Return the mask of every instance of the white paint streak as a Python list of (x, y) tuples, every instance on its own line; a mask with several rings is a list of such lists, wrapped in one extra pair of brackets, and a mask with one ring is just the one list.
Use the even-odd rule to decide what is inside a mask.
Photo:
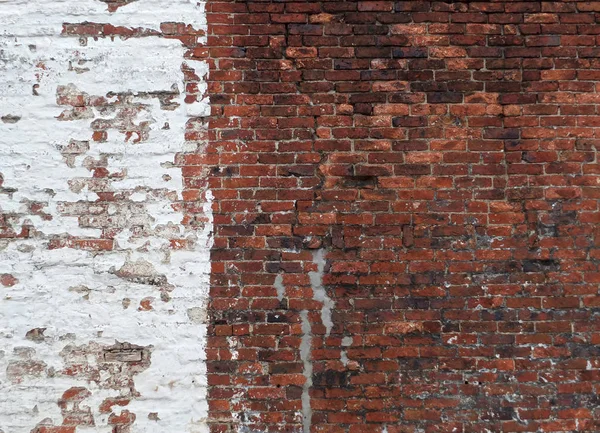
[(274, 287), (276, 288), (277, 297), (280, 302), (284, 300), (285, 294), (285, 287), (283, 284), (283, 278), (282, 274), (278, 274), (275, 279), (274, 283)]
[(309, 320), (307, 311), (305, 310), (300, 312), (302, 335), (300, 347), (300, 357), (303, 362), (303, 373), (305, 380), (301, 397), (303, 420), (303, 433), (311, 433), (312, 417), (312, 412), (310, 396), (310, 389), (313, 383), (312, 378), (313, 371), (312, 360), (312, 336), (311, 325)]
[(333, 301), (329, 298), (323, 285), (323, 276), (326, 262), (325, 257), (325, 250), (320, 249), (313, 252), (313, 263), (317, 265), (317, 272), (309, 272), (309, 276), (313, 292), (313, 299), (322, 303), (321, 314), (321, 319), (323, 324), (326, 328), (326, 337), (329, 336), (333, 327), (332, 314), (332, 310), (335, 306)]
[[(152, 347), (151, 365), (133, 378), (140, 396), (124, 407), (112, 408), (118, 414), (123, 408), (138, 415), (131, 432), (205, 432), (206, 405), (205, 322), (209, 280), (212, 218), (210, 190), (205, 193), (204, 227), (193, 231), (182, 224), (183, 215), (178, 206), (182, 192), (181, 170), (173, 165), (175, 154), (185, 149), (183, 133), (189, 115), (208, 114), (207, 101), (185, 105), (182, 66), (184, 49), (179, 41), (154, 37), (122, 39), (89, 39), (84, 47), (77, 38), (61, 36), (62, 24), (86, 21), (159, 30), (161, 22), (186, 22), (197, 28), (205, 27), (204, 6), (195, 1), (172, 0), (167, 8), (160, 0), (140, 0), (122, 7), (115, 14), (107, 12), (107, 4), (96, 0), (5, 0), (0, 2), (0, 116), (13, 115), (22, 117), (17, 123), (0, 123), (0, 168), (5, 188), (17, 189), (11, 194), (0, 194), (0, 214), (14, 214), (11, 224), (17, 229), (26, 222), (36, 228), (32, 239), (0, 240), (0, 274), (12, 274), (19, 282), (11, 287), (0, 287), (0, 407), (0, 430), (12, 433), (30, 432), (38, 422), (48, 418), (57, 426), (63, 421), (57, 402), (65, 390), (77, 385), (92, 391), (82, 404), (91, 408), (96, 426), (78, 428), (78, 432), (111, 432), (107, 414), (100, 414), (99, 407), (106, 397), (118, 397), (124, 390), (101, 388), (97, 382), (63, 374), (64, 360), (59, 353), (68, 345), (112, 345), (116, 341)], [(131, 117), (135, 125), (148, 122), (148, 138), (140, 143), (126, 142), (123, 132), (109, 128), (107, 142), (91, 142), (91, 123), (97, 119), (117, 119), (117, 112), (94, 107), (80, 120), (58, 121), (57, 117), (71, 107), (57, 104), (57, 86), (70, 86), (92, 97), (104, 97), (113, 104), (116, 100), (109, 92), (133, 92), (129, 104), (143, 108)], [(48, 242), (53, 235), (100, 239), (104, 222), (117, 232), (115, 251), (95, 252), (65, 248), (48, 250)], [(88, 164), (103, 160), (109, 173), (124, 173), (122, 180), (108, 181), (104, 190), (123, 195), (103, 212)], [(151, 265), (147, 268), (166, 279), (170, 300), (162, 301), (160, 287), (115, 274), (126, 264), (138, 264), (142, 261)], [(23, 360), (17, 355), (22, 347), (30, 348), (25, 355), (46, 364), (39, 376), (25, 375), (20, 383), (13, 383), (7, 375), (8, 363)], [(61, 150), (73, 140), (89, 142), (89, 148), (66, 164)], [(146, 97), (139, 92), (167, 92), (177, 90), (174, 110), (163, 109), (156, 97)], [(43, 341), (35, 342), (24, 337), (32, 328), (46, 328)], [(170, 249), (171, 239), (187, 239), (191, 246), (186, 249)], [(31, 201), (43, 203), (43, 211), (50, 219), (28, 209)], [(205, 63), (188, 64), (202, 77), (208, 71)], [(138, 308), (142, 299), (150, 300), (153, 310), (147, 311)], [(159, 421), (147, 418), (151, 412), (157, 412)]]
[[(349, 359), (347, 356), (347, 352), (344, 348), (341, 352), (340, 359), (343, 365), (346, 366), (348, 365)], [(348, 347), (352, 345), (353, 341), (352, 337), (346, 336), (344, 338), (343, 336), (341, 343), (343, 347)]]
[[(312, 411), (310, 394), (310, 390), (313, 384), (312, 345), (312, 329), (307, 310), (300, 311), (302, 336), (299, 350), (301, 359), (303, 363), (303, 374), (305, 378), (301, 397), (302, 407), (302, 420), (304, 433), (310, 433), (312, 425)], [(309, 272), (309, 277), (313, 294), (313, 299), (322, 303), (321, 312), (321, 320), (326, 329), (325, 337), (329, 336), (333, 327), (332, 312), (334, 305), (333, 301), (329, 298), (323, 285), (323, 277), (326, 263), (325, 256), (325, 250), (321, 249), (313, 252), (313, 262), (317, 267), (316, 271)], [(276, 279), (275, 284), (278, 291), (282, 298), (285, 288), (281, 282)], [(346, 365), (347, 361), (346, 352), (341, 353), (342, 362)]]

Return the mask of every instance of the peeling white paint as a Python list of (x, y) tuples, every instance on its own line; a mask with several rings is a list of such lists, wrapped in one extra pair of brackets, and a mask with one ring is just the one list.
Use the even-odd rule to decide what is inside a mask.
[(108, 23), (115, 26), (160, 30), (160, 24), (167, 22), (180, 22), (188, 24), (197, 29), (206, 27), (205, 1), (191, 0), (169, 0), (167, 6), (163, 0), (138, 0), (122, 6), (114, 13), (110, 13), (106, 3), (98, 0), (37, 0), (33, 2), (29, 0), (3, 0), (0, 10), (0, 34), (5, 35), (26, 37), (43, 35), (54, 37), (62, 28), (63, 23), (81, 23), (85, 22), (100, 23)]
[[(9, 287), (0, 287), (0, 430), (12, 433), (30, 432), (44, 418), (57, 426), (63, 421), (57, 402), (65, 390), (79, 385), (92, 392), (80, 405), (90, 407), (96, 426), (78, 427), (77, 432), (111, 432), (107, 414), (99, 411), (100, 404), (108, 397), (118, 397), (124, 390), (103, 388), (95, 381), (89, 382), (82, 376), (64, 374), (64, 360), (59, 354), (67, 345), (113, 345), (116, 341), (152, 347), (150, 366), (134, 377), (135, 389), (140, 395), (125, 406), (112, 408), (116, 414), (125, 409), (137, 415), (130, 432), (207, 432), (205, 345), (206, 339), (206, 302), (208, 295), (212, 222), (210, 190), (205, 192), (204, 226), (194, 230), (182, 224), (183, 215), (178, 205), (183, 193), (181, 170), (173, 165), (176, 152), (184, 152), (184, 127), (190, 115), (207, 115), (208, 103), (185, 104), (182, 67), (185, 49), (178, 40), (155, 37), (88, 39), (83, 46), (78, 38), (61, 36), (63, 23), (93, 22), (159, 30), (161, 22), (184, 22), (201, 29), (206, 25), (203, 2), (172, 0), (167, 8), (160, 0), (137, 0), (109, 14), (106, 3), (95, 0), (5, 0), (0, 2), (0, 116), (20, 116), (17, 122), (0, 123), (0, 171), (4, 187), (16, 190), (0, 195), (0, 214), (14, 214), (11, 224), (17, 230), (24, 224), (31, 224), (35, 231), (32, 239), (0, 240), (0, 274), (12, 274), (19, 282)], [(80, 120), (58, 121), (57, 117), (72, 107), (56, 103), (59, 85), (116, 103), (113, 93), (131, 92), (129, 103), (144, 108), (130, 117), (135, 125), (147, 124), (147, 139), (135, 144), (117, 129), (109, 129), (106, 142), (93, 142), (91, 124), (95, 119), (114, 120), (118, 113), (98, 107), (89, 108)], [(110, 219), (116, 232), (115, 250), (95, 252), (69, 248), (47, 249), (51, 238), (56, 235), (98, 239), (103, 235), (100, 224)], [(122, 196), (102, 211), (89, 167), (99, 160), (110, 173), (124, 173), (122, 179), (107, 181), (105, 190)], [(8, 379), (8, 363), (21, 361), (20, 352), (46, 365), (39, 375), (24, 375), (20, 384)], [(63, 150), (71, 141), (88, 142), (89, 147), (66, 162)], [(142, 92), (174, 92), (173, 109), (164, 109), (158, 98)], [(38, 342), (26, 338), (26, 333), (34, 328), (47, 328)], [(186, 62), (201, 77), (209, 71), (205, 63)], [(189, 248), (171, 249), (170, 240), (187, 239)], [(153, 274), (166, 280), (158, 286), (147, 281)], [(31, 212), (30, 202), (42, 202), (42, 212)], [(139, 307), (144, 299), (153, 309)], [(149, 413), (158, 413), (157, 421), (148, 417)], [(132, 274), (118, 274), (123, 268)]]

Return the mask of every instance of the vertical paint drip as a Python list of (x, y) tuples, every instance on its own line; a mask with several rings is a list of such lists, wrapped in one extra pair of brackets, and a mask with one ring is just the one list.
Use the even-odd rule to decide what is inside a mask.
[(334, 307), (334, 302), (329, 298), (323, 285), (323, 276), (326, 262), (325, 257), (325, 250), (321, 249), (313, 252), (313, 263), (317, 265), (317, 271), (309, 272), (309, 275), (313, 293), (313, 299), (322, 303), (321, 314), (321, 319), (323, 324), (326, 328), (326, 336), (329, 336), (333, 327), (332, 314), (332, 310)]
[(280, 302), (283, 301), (285, 294), (285, 287), (283, 284), (283, 276), (280, 274), (278, 274), (275, 279), (274, 286), (276, 289), (277, 293), (277, 297)]
[(301, 328), (303, 333), (300, 346), (300, 356), (303, 363), (303, 374), (305, 378), (301, 397), (302, 403), (303, 429), (303, 433), (310, 433), (312, 418), (312, 411), (310, 397), (310, 390), (313, 384), (312, 379), (313, 370), (311, 350), (312, 340), (312, 333), (307, 311), (303, 310), (300, 314), (302, 327)]

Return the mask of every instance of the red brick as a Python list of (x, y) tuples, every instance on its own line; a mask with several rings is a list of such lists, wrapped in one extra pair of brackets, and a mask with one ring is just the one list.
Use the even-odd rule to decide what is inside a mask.
[[(239, 395), (237, 405), (258, 414), (253, 430), (302, 429), (301, 411), (304, 363), (300, 348), (308, 323), (311, 329), (312, 383), (309, 393), (313, 413), (312, 430), (325, 433), (372, 430), (399, 433), (449, 430), (562, 431), (586, 428), (592, 432), (593, 412), (570, 405), (595, 389), (600, 378), (585, 367), (593, 357), (590, 340), (597, 343), (591, 309), (597, 308), (598, 207), (595, 129), (600, 123), (595, 112), (597, 71), (597, 2), (446, 2), (374, 1), (248, 2), (246, 10), (235, 2), (215, 2), (208, 33), (211, 71), (209, 91), (216, 101), (209, 125), (212, 147), (226, 149), (186, 160), (183, 176), (191, 183), (208, 171), (215, 201), (214, 286), (211, 310), (212, 332), (224, 340), (210, 342), (236, 373), (248, 374), (228, 382), (210, 374), (209, 400), (215, 418), (232, 409), (220, 395), (223, 390)], [(331, 301), (333, 328), (327, 329), (322, 298), (314, 292), (317, 279)], [(326, 253), (322, 279), (316, 278), (312, 254), (321, 248)], [(224, 339), (239, 334), (237, 361)], [(506, 407), (499, 396), (517, 393), (525, 398)], [(465, 410), (460, 404), (466, 394), (477, 403)], [(188, 201), (200, 198), (198, 186), (185, 194)], [(525, 426), (514, 421), (515, 413), (530, 422)]]

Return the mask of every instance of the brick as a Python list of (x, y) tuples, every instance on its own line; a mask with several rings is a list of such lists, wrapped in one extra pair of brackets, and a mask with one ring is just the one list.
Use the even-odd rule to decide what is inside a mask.
[[(184, 159), (184, 183), (196, 186), (184, 194), (191, 208), (202, 196), (201, 180), (212, 186), (215, 229), (208, 354), (219, 362), (209, 364), (209, 416), (212, 432), (244, 429), (265, 431), (309, 429), (333, 433), (373, 430), (394, 433), (439, 430), (442, 417), (449, 430), (510, 432), (526, 428), (550, 431), (593, 430), (594, 412), (574, 404), (597, 387), (592, 311), (596, 308), (597, 204), (594, 128), (598, 126), (595, 90), (597, 48), (596, 2), (452, 2), (367, 0), (352, 2), (208, 2), (209, 65), (208, 92), (214, 99), (206, 152)], [(525, 396), (508, 407), (495, 397), (510, 393)], [(466, 394), (474, 398), (465, 415), (460, 398)], [(298, 417), (309, 399), (313, 419)], [(171, 35), (185, 35), (176, 24), (165, 26)], [(307, 394), (305, 372), (312, 367), (312, 384)], [(98, 166), (99, 179), (109, 179), (111, 171)], [(86, 108), (78, 96), (72, 95), (73, 107)], [(252, 419), (229, 413), (256, 413)], [(529, 421), (527, 427), (515, 422), (516, 417)], [(192, 94), (202, 87), (191, 84)]]

